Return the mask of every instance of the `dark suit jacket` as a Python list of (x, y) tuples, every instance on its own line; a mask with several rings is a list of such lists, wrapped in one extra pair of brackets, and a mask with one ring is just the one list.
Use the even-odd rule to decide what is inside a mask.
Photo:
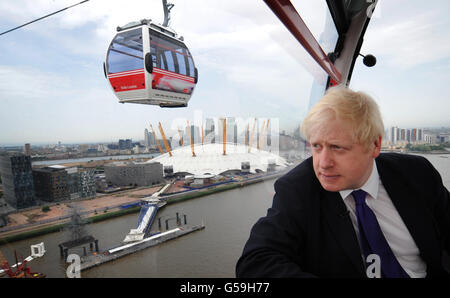
[[(314, 173), (311, 157), (275, 182), (275, 194), (272, 207), (268, 209), (267, 215), (259, 220), (253, 227), (242, 254), (236, 265), (236, 277), (366, 277), (365, 268), (356, 234), (351, 222), (346, 206), (338, 192), (329, 192), (323, 189)], [(447, 276), (442, 266), (442, 250), (450, 252), (450, 196), (448, 190), (443, 186), (441, 177), (434, 167), (423, 157), (403, 154), (382, 153), (376, 160), (379, 175), (383, 184), (420, 251), (420, 255), (427, 265), (427, 277), (436, 277)]]

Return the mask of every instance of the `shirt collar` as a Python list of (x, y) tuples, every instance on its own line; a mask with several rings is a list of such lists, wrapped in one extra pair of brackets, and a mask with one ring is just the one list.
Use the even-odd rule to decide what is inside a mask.
[[(361, 189), (368, 193), (372, 198), (376, 199), (378, 195), (379, 179), (379, 175), (376, 164), (375, 159), (373, 162), (373, 168), (371, 174), (368, 179), (362, 187), (357, 189)], [(339, 191), (339, 192), (341, 196), (344, 200), (356, 189), (345, 189), (347, 190), (343, 190)]]

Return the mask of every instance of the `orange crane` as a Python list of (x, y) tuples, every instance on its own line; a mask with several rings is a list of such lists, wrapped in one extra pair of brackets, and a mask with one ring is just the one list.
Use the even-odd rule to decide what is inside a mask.
[(269, 126), (270, 119), (268, 119), (267, 122), (266, 126), (264, 120), (261, 130), (259, 143), (259, 147), (258, 149), (263, 147), (265, 139), (266, 141), (267, 139), (267, 133)]
[(161, 123), (159, 121), (159, 129), (162, 136), (163, 140), (166, 150), (169, 154), (170, 157), (172, 157), (172, 153), (171, 152), (170, 147), (165, 136)]
[(250, 134), (249, 147), (248, 151), (250, 154), (253, 138), (253, 136), (255, 131), (256, 123), (257, 119), (255, 117), (254, 124), (252, 130), (251, 136)]
[[(22, 262), (19, 262), (18, 260), (16, 251), (14, 251), (16, 259), (16, 265), (10, 266), (8, 262), (0, 250), (0, 268), (4, 270), (4, 274), (6, 274), (11, 278), (42, 278), (46, 277), (46, 275), (38, 272), (31, 272), (30, 268), (28, 267), (27, 266), (27, 260), (22, 258)], [(15, 267), (15, 269), (12, 268)]]
[(189, 123), (189, 120), (187, 120), (188, 130), (190, 138), (191, 149), (193, 157), (197, 156), (195, 155), (194, 146), (194, 142), (191, 130), (191, 127)]
[(227, 137), (226, 122), (226, 118), (223, 118), (224, 122), (223, 127), (223, 155), (226, 155), (226, 147)]
[(154, 130), (151, 124), (150, 123), (150, 127), (153, 135), (155, 139), (155, 141), (161, 154), (165, 154), (164, 153), (160, 144), (157, 138), (156, 137), (155, 131)]

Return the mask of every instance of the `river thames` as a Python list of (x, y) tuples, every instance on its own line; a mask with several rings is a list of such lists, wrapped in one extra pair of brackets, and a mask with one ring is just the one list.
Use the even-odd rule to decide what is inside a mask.
[[(168, 205), (159, 211), (156, 217), (161, 217), (163, 222), (162, 229), (165, 230), (165, 220), (169, 219), (170, 228), (176, 227), (175, 220), (176, 213), (187, 216), (187, 225), (206, 224), (205, 229), (187, 235), (138, 252), (106, 264), (81, 272), (81, 277), (177, 277), (182, 278), (213, 277), (225, 277), (229, 278), (235, 276), (235, 264), (241, 253), (252, 226), (259, 218), (265, 215), (272, 202), (274, 192), (273, 187), (274, 179), (244, 187)], [(0, 248), (11, 264), (14, 259), (14, 250), (24, 257), (30, 256), (30, 245), (44, 242), (46, 250), (44, 257), (33, 260), (29, 264), (33, 271), (41, 272), (50, 277), (65, 277), (67, 264), (60, 256), (58, 244), (68, 240), (68, 232), (62, 231), (24, 240), (1, 246)], [(87, 232), (99, 240), (99, 247), (101, 251), (118, 245), (129, 231), (136, 226), (138, 212), (93, 224), (86, 225)], [(445, 186), (450, 190), (450, 155), (423, 155), (432, 163), (441, 174)], [(74, 249), (69, 252), (82, 255), (83, 251)], [(152, 229), (158, 229), (158, 223), (156, 219)]]

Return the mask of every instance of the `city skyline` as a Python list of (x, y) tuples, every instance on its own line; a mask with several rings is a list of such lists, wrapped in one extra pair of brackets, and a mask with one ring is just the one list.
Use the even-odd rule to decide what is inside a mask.
[[(147, 132), (151, 140), (152, 145), (154, 142), (152, 133), (146, 128), (144, 128), (144, 136), (129, 137), (121, 138), (110, 141), (101, 140), (90, 142), (76, 142), (64, 143), (60, 141), (53, 143), (45, 142), (25, 143), (27, 142), (20, 143), (4, 144), (0, 143), (0, 147), (24, 147), (29, 144), (31, 147), (38, 146), (64, 146), (71, 145), (73, 146), (85, 144), (87, 145), (112, 144), (119, 144), (121, 140), (125, 140), (129, 139), (134, 143), (141, 142), (145, 145), (147, 142), (145, 138), (145, 135)], [(395, 128), (401, 130), (409, 130), (416, 129), (421, 130), (423, 134), (428, 131), (439, 130), (444, 130), (448, 131), (447, 134), (450, 133), (450, 126), (432, 127), (420, 127), (416, 126), (406, 127), (399, 127), (395, 125), (393, 126), (385, 127), (385, 133), (383, 140), (389, 141), (390, 135), (390, 129)], [(280, 129), (278, 134), (285, 134), (291, 136), (295, 135), (296, 128), (292, 131), (288, 131)], [(179, 137), (178, 132), (174, 133), (166, 136), (167, 138), (178, 142)], [(198, 136), (197, 135), (195, 139), (197, 143), (201, 141), (201, 133), (197, 132)], [(219, 135), (218, 129), (213, 127), (215, 132), (214, 136), (218, 137)], [(206, 136), (207, 129), (204, 126), (205, 134), (205, 143), (208, 139), (210, 142), (212, 138), (207, 139)], [(187, 136), (186, 127), (183, 130), (183, 138)], [(162, 141), (161, 135), (157, 134), (157, 140)], [(243, 133), (239, 134), (238, 135), (240, 139), (243, 135)], [(198, 129), (201, 129), (194, 125), (190, 125)], [(216, 138), (214, 142), (220, 141)], [(229, 136), (229, 133), (226, 134)], [(186, 139), (183, 140), (186, 142)]]
[[(163, 16), (161, 2), (132, 0), (129, 4), (100, 0), (90, 2), (2, 36), (0, 64), (0, 145), (42, 144), (111, 142), (127, 138), (142, 140), (142, 131), (151, 121), (155, 127), (159, 120), (166, 129), (173, 129), (173, 119), (194, 119), (197, 110), (206, 117), (217, 118), (231, 115), (245, 119), (252, 117), (280, 119), (280, 130), (292, 131), (307, 113), (315, 71), (314, 67), (306, 68), (308, 58), (301, 47), (262, 1), (258, 2), (226, 1), (228, 2), (192, 0), (188, 2), (174, 1), (171, 27), (184, 37), (199, 70), (199, 82), (186, 109), (163, 109), (153, 106), (130, 104), (119, 104), (103, 74), (102, 64), (116, 27), (132, 21), (149, 18), (162, 23)], [(360, 53), (376, 55), (377, 63), (373, 68), (364, 67), (361, 56), (356, 61), (350, 88), (367, 92), (378, 102), (386, 127), (395, 125), (403, 127), (450, 127), (450, 103), (447, 99), (445, 87), (449, 78), (450, 60), (450, 35), (447, 29), (450, 21), (444, 16), (450, 3), (439, 0), (440, 5), (432, 6), (416, 1), (401, 1), (394, 3), (379, 1), (366, 33)], [(0, 4), (1, 32), (72, 4), (70, 0), (41, 0), (37, 1), (4, 1)], [(326, 18), (323, 3), (292, 1), (302, 15), (316, 38), (320, 39)]]

